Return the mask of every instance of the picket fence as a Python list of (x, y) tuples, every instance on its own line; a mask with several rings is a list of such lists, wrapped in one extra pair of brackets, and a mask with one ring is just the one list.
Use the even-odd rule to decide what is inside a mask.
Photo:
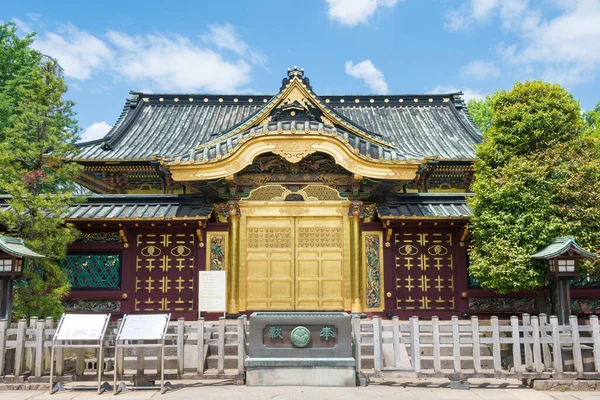
[(376, 317), (371, 320), (363, 320), (353, 317), (353, 335), (355, 342), (355, 356), (357, 363), (357, 371), (367, 376), (424, 377), (444, 377), (454, 380), (465, 380), (469, 378), (488, 378), (492, 377), (530, 379), (568, 378), (577, 379), (600, 379), (600, 334), (597, 316), (591, 316), (588, 324), (579, 325), (577, 317), (571, 316), (568, 325), (559, 325), (557, 317), (544, 315), (534, 316), (523, 314), (521, 321), (515, 315), (508, 320), (500, 320), (495, 316), (486, 321), (473, 316), (469, 322), (455, 317), (448, 321), (440, 321), (436, 316), (426, 321), (413, 317), (406, 321), (400, 321), (396, 316), (389, 322)]
[[(243, 379), (246, 346), (247, 318), (243, 316), (235, 320), (229, 320), (222, 317), (217, 321), (186, 321), (182, 318), (169, 324), (165, 344), (165, 375), (170, 379), (218, 378)], [(40, 377), (48, 375), (50, 370), (50, 352), (56, 324), (52, 318), (38, 319), (34, 317), (28, 321), (24, 319), (19, 320), (15, 327), (10, 327), (5, 319), (0, 321), (0, 377), (26, 375), (30, 377)], [(119, 358), (117, 373), (119, 377), (136, 376), (144, 376), (150, 380), (158, 375), (157, 349), (118, 349), (115, 355), (115, 339), (121, 319), (108, 327), (104, 342), (105, 374), (113, 375), (111, 366), (115, 356)], [(57, 348), (55, 352), (55, 375), (70, 375), (73, 380), (86, 380), (86, 371), (96, 371), (95, 349), (69, 349)], [(94, 379), (94, 374), (87, 373), (87, 378)], [(65, 371), (65, 364), (71, 367), (71, 371)]]
[[(600, 379), (600, 331), (597, 316), (591, 316), (586, 322), (571, 316), (568, 325), (559, 325), (556, 317), (523, 315), (520, 320), (516, 316), (504, 321), (497, 318), (461, 320), (454, 316), (451, 320), (439, 320), (436, 316), (427, 321), (418, 318), (383, 320), (377, 316), (369, 319), (352, 316), (352, 334), (358, 375), (370, 377), (444, 377), (454, 380), (492, 377), (530, 379), (568, 378), (579, 379)], [(217, 321), (185, 321), (181, 319), (169, 323), (165, 351), (166, 362), (165, 373), (168, 379), (233, 379), (239, 382), (243, 380), (249, 322), (245, 315), (235, 320), (221, 318)], [(31, 318), (10, 326), (6, 321), (0, 321), (0, 377), (24, 375), (42, 381), (49, 374), (51, 345), (56, 325), (52, 318), (44, 319)], [(115, 372), (110, 366), (115, 357), (119, 357), (118, 377), (145, 377), (150, 380), (157, 375), (157, 355), (149, 349), (126, 349), (115, 352), (114, 342), (120, 321), (110, 324), (105, 339), (105, 373), (112, 376)], [(57, 375), (69, 376), (73, 380), (93, 380), (96, 360), (92, 349), (57, 349), (55, 369)]]

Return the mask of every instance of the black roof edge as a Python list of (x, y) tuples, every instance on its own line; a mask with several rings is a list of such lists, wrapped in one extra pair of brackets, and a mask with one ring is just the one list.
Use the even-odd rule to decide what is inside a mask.
[(397, 193), (385, 195), (385, 199), (392, 198), (399, 203), (412, 203), (416, 202), (441, 203), (455, 202), (466, 203), (467, 199), (473, 197), (475, 193), (417, 193), (397, 194)]

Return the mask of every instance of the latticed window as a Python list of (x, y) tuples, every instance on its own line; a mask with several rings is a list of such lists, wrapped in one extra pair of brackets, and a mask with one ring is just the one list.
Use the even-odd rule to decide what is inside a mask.
[(62, 266), (67, 270), (71, 284), (73, 290), (82, 289), (119, 289), (121, 282), (121, 253), (74, 253), (68, 255), (62, 262)]

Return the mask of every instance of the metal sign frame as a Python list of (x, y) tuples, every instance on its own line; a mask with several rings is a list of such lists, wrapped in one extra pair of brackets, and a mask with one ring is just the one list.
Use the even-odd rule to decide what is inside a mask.
[[(126, 389), (160, 389), (162, 395), (168, 390), (172, 389), (170, 384), (164, 382), (164, 370), (165, 356), (164, 352), (166, 335), (171, 317), (171, 313), (166, 314), (132, 314), (135, 315), (165, 315), (165, 325), (160, 339), (122, 339), (123, 329), (127, 322), (128, 314), (124, 314), (115, 341), (115, 350), (114, 381), (113, 392), (115, 395)], [(161, 382), (160, 386), (139, 386), (135, 385), (128, 386), (123, 382), (117, 384), (118, 372), (118, 364), (117, 349), (124, 348), (158, 348), (157, 367), (160, 371), (160, 376)], [(156, 343), (145, 343), (146, 341), (154, 342)]]
[(69, 314), (63, 313), (60, 320), (52, 340), (50, 371), (50, 389), (49, 393), (53, 394), (60, 390), (69, 389), (93, 389), (93, 386), (75, 385), (66, 386), (59, 381), (55, 385), (53, 384), (54, 372), (54, 360), (55, 348), (69, 348), (73, 349), (94, 348), (98, 349), (97, 366), (97, 372), (98, 376), (97, 389), (98, 394), (102, 393), (106, 390), (110, 388), (108, 383), (102, 384), (101, 380), (104, 364), (104, 339), (108, 325), (110, 321), (111, 314), (103, 314), (105, 320), (98, 339), (60, 339), (59, 336), (65, 320), (70, 315), (90, 315), (88, 314)]

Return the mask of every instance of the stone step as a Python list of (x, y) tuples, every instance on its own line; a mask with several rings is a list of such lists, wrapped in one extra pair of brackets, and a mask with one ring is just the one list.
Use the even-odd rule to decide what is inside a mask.
[[(238, 351), (238, 348), (237, 343), (233, 344), (228, 344), (226, 343), (224, 347), (225, 353), (225, 355), (237, 355)], [(208, 349), (208, 355), (217, 355), (218, 353), (218, 345), (216, 344), (209, 344)]]
[[(225, 355), (224, 360), (224, 369), (237, 369), (238, 365), (238, 359), (237, 355)], [(218, 358), (215, 354), (207, 357), (206, 367), (209, 369), (217, 369), (218, 365)]]
[[(373, 356), (361, 356), (361, 369), (374, 369), (374, 360)], [(442, 358), (440, 363), (442, 369), (453, 370), (454, 366), (453, 360), (450, 358)], [(482, 364), (482, 369), (493, 369), (493, 360), (489, 357), (482, 357), (481, 366)], [(421, 359), (421, 369), (433, 369), (433, 359)], [(472, 359), (461, 359), (461, 369), (473, 369), (473, 363)], [(384, 365), (387, 366), (387, 363)]]
[[(468, 344), (463, 344), (465, 345), (460, 345), (460, 349), (461, 357), (473, 357), (473, 350), (472, 346)], [(361, 346), (361, 355), (374, 355), (374, 348), (373, 344), (367, 343), (363, 343)], [(452, 345), (440, 345), (440, 356), (453, 356), (453, 349)], [(491, 346), (483, 345), (480, 348), (480, 356), (491, 356), (493, 355)], [(423, 346), (423, 344), (420, 349), (422, 356), (433, 356), (433, 346)], [(410, 355), (410, 345), (405, 345), (406, 350)], [(390, 344), (385, 344), (385, 346), (393, 346)]]

